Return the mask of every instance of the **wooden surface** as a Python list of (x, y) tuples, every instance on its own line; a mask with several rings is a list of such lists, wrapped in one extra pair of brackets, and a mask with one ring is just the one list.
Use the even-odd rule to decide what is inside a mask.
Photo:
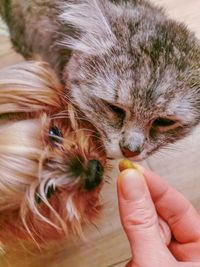
[[(18, 261), (9, 259), (1, 264), (2, 267), (7, 266), (34, 267), (38, 266), (59, 267), (123, 267), (130, 256), (129, 246), (120, 224), (117, 207), (116, 189), (117, 163), (116, 161), (114, 170), (111, 174), (110, 184), (107, 184), (102, 191), (102, 201), (104, 204), (104, 209), (100, 219), (97, 221), (97, 228), (91, 225), (85, 232), (88, 241), (60, 245), (46, 253), (38, 253), (37, 256), (31, 258), (30, 255), (18, 257)], [(178, 190), (188, 198), (199, 211), (200, 209), (200, 128), (197, 128), (191, 136), (184, 140), (174, 145), (143, 162), (143, 164), (158, 173)], [(154, 0), (155, 3), (165, 7), (169, 15), (176, 18), (181, 21), (185, 22), (191, 30), (195, 31), (196, 35), (200, 38), (200, 0)], [(0, 27), (0, 68), (17, 62), (23, 60), (21, 56), (16, 54), (12, 49), (5, 28)]]

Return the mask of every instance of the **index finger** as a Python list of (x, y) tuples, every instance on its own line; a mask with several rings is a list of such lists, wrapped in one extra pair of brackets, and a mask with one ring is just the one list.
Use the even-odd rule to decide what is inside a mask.
[(160, 216), (167, 222), (176, 240), (181, 243), (193, 242), (200, 239), (200, 217), (197, 212), (189, 202), (189, 201), (185, 199), (183, 195), (178, 192), (159, 176), (149, 170), (141, 169), (148, 185), (149, 190), (157, 211)]

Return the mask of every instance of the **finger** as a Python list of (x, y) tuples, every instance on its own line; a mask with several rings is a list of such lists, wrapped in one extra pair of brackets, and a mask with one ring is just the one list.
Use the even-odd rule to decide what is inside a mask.
[(199, 267), (200, 266), (200, 262), (180, 262), (180, 267)]
[(133, 267), (132, 262), (132, 260), (131, 260), (124, 266), (127, 267)]
[(145, 177), (152, 198), (157, 210), (158, 214), (168, 223), (171, 230), (176, 240), (181, 243), (192, 242), (198, 240), (200, 237), (200, 217), (196, 210), (192, 206), (182, 195), (170, 186), (163, 180), (157, 175), (150, 171), (142, 168), (142, 171)]
[(157, 214), (152, 201), (145, 181), (141, 174), (140, 174), (135, 170), (129, 170), (122, 171), (118, 179), (118, 194), (119, 206), (121, 221), (131, 245), (132, 250), (134, 253), (134, 255), (142, 255), (146, 254), (146, 257), (152, 257), (156, 257), (159, 250), (167, 249), (163, 242), (161, 238), (160, 233)]
[(176, 242), (172, 242), (169, 246), (169, 248), (170, 250), (177, 260), (182, 261), (186, 261), (199, 262), (199, 267), (200, 265), (200, 242), (190, 243), (184, 244), (180, 244)]
[(172, 236), (171, 235), (171, 231), (168, 225), (162, 218), (158, 216), (158, 220), (160, 233), (161, 236), (163, 241), (166, 245), (167, 247), (170, 244)]

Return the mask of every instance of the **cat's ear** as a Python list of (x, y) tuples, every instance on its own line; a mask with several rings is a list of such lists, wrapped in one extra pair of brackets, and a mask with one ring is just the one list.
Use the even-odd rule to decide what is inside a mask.
[(107, 13), (108, 6), (99, 0), (72, 0), (64, 2), (62, 6), (62, 10), (60, 16), (60, 20), (66, 25), (70, 25), (72, 28), (72, 35), (67, 35), (64, 37), (63, 44), (69, 48), (84, 53), (93, 55), (103, 53), (110, 48), (115, 44), (116, 38), (105, 15), (106, 11)]

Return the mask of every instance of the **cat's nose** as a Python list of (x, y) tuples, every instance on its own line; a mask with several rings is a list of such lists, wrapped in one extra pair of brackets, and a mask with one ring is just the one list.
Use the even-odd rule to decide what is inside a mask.
[(103, 179), (104, 169), (102, 165), (99, 160), (93, 159), (89, 161), (86, 169), (85, 174), (84, 188), (88, 191), (90, 191), (94, 189), (99, 186)]
[(140, 147), (135, 148), (133, 151), (128, 148), (129, 147), (121, 146), (121, 150), (124, 157), (129, 158), (135, 157), (138, 156), (141, 152), (141, 151)]

